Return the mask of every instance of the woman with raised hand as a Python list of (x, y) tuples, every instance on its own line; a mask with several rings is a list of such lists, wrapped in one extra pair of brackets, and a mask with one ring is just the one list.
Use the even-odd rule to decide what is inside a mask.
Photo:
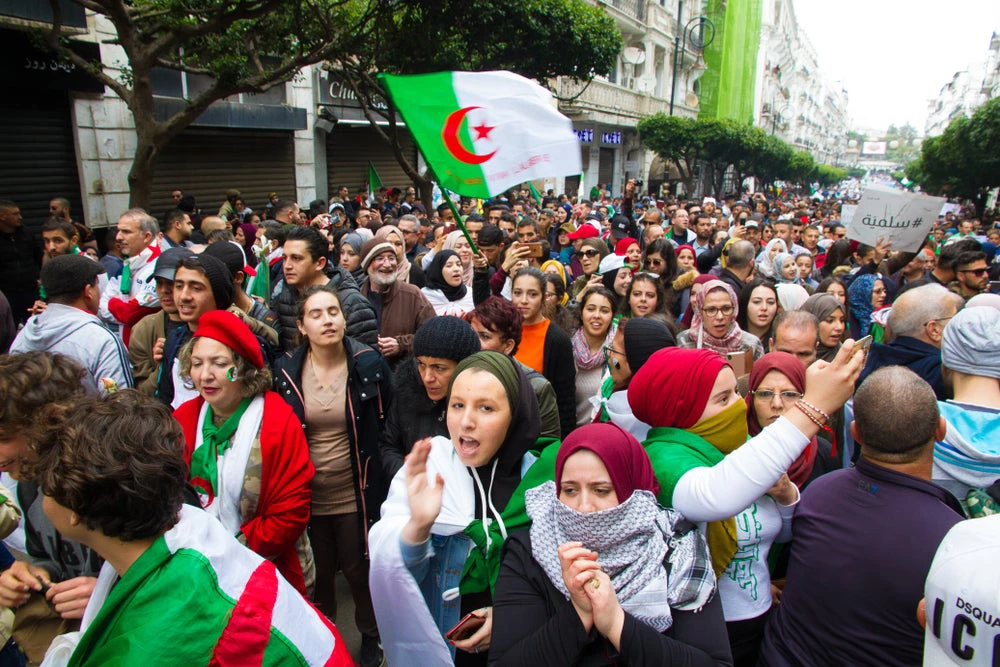
[(726, 283), (718, 279), (707, 281), (702, 289), (693, 300), (693, 315), (691, 327), (678, 335), (677, 342), (679, 347), (703, 349), (711, 350), (723, 356), (751, 349), (755, 360), (765, 353), (760, 340), (754, 335), (742, 330), (736, 321), (739, 311), (738, 300), (732, 288)]
[(677, 512), (661, 508), (656, 501), (658, 485), (647, 455), (634, 437), (612, 424), (593, 424), (576, 429), (559, 449), (554, 480), (527, 491), (526, 505), (532, 528), (512, 534), (506, 544), (496, 589), (492, 656), (494, 665), (705, 665), (731, 665), (719, 597), (713, 594), (715, 580), (703, 535)]
[(691, 521), (707, 523), (706, 532), (714, 570), (719, 577), (719, 584), (735, 665), (754, 665), (771, 600), (766, 547), (788, 531), (798, 491), (785, 474), (833, 414), (852, 395), (854, 384), (863, 366), (863, 355), (854, 355), (854, 341), (848, 341), (832, 363), (816, 362), (806, 372), (806, 389), (802, 398), (756, 436), (748, 440), (747, 405), (737, 391), (737, 376), (725, 359), (712, 351), (669, 348), (656, 352), (633, 377), (628, 387), (628, 402), (636, 418), (652, 426), (643, 443), (661, 487), (658, 499), (664, 506), (674, 508)]
[[(511, 358), (498, 352), (482, 351), (465, 358), (454, 371), (448, 395), (447, 421), (449, 437), (440, 436), (416, 442), (393, 481), (380, 520), (370, 532), (371, 573), (370, 587), (386, 656), (391, 665), (486, 664), (492, 629), (492, 591), (499, 568), (501, 546), (511, 531), (528, 523), (524, 508), (524, 491), (552, 478), (556, 450), (552, 446), (542, 451), (540, 462), (533, 452), (540, 429), (538, 404), (528, 379)], [(470, 613), (476, 618), (467, 620), (447, 641), (445, 635)]]

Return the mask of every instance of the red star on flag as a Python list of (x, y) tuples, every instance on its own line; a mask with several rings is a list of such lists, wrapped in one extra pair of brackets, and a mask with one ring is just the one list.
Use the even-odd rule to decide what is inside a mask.
[(472, 129), (476, 131), (477, 135), (474, 140), (475, 141), (488, 138), (490, 133), (496, 126), (488, 126), (485, 122), (481, 122), (478, 126), (474, 126)]

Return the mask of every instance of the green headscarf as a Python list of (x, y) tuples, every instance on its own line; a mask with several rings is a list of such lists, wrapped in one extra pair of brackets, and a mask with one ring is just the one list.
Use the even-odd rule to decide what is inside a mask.
[(501, 353), (493, 351), (479, 351), (463, 359), (456, 367), (451, 377), (448, 392), (450, 396), (455, 379), (465, 370), (472, 368), (485, 370), (495, 377), (502, 385), (506, 394), (512, 415), (516, 412), (520, 397), (520, 383), (517, 370), (509, 357)]

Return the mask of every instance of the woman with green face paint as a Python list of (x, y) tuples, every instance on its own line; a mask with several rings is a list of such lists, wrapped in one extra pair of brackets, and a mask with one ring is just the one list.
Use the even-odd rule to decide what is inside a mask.
[(789, 396), (788, 411), (748, 441), (747, 405), (736, 390), (736, 375), (723, 357), (707, 349), (667, 348), (654, 353), (629, 382), (627, 398), (635, 418), (651, 426), (643, 443), (661, 487), (657, 500), (695, 522), (704, 523), (730, 637), (734, 665), (754, 665), (772, 599), (767, 559), (771, 543), (789, 540), (791, 518), (800, 494), (786, 473), (827, 420), (850, 396), (863, 364), (863, 355), (852, 355), (854, 343), (848, 340), (832, 363), (816, 362), (806, 373), (806, 392), (800, 397)]

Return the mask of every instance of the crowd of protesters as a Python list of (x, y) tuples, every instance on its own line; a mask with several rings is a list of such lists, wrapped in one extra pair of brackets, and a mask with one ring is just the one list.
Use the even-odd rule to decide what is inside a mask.
[(351, 589), (361, 665), (891, 665), (1000, 664), (1000, 590), (992, 570), (1000, 555), (1000, 224), (968, 207), (941, 216), (917, 253), (854, 242), (839, 217), (849, 192), (688, 198), (643, 196), (630, 180), (618, 197), (594, 187), (588, 199), (516, 189), (488, 201), (464, 199), (427, 211), (413, 188), (348, 191), (301, 206), (274, 193), (255, 211), (236, 189), (209, 212), (178, 189), (168, 212), (124, 211), (105, 240), (72, 218), (70, 201), (54, 198), (38, 239), (26, 229), (16, 201), (0, 200), (0, 419), (0, 534), (6, 535), (0, 584), (5, 664), (354, 664), (337, 629), (337, 573)]

